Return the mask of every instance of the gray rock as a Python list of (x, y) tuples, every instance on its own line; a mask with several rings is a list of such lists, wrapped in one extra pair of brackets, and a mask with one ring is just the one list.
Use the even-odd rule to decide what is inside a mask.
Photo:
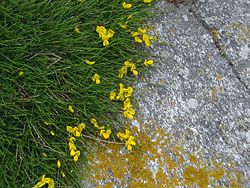
[(199, 0), (192, 6), (191, 10), (199, 20), (205, 24), (207, 28), (211, 31), (217, 46), (224, 54), (230, 63), (235, 69), (238, 74), (239, 79), (241, 79), (249, 89), (250, 87), (250, 0)]
[[(146, 74), (141, 82), (136, 84), (139, 114), (142, 118), (145, 124), (159, 125), (172, 135), (171, 140), (177, 144), (184, 146), (187, 151), (192, 152), (200, 150), (204, 158), (211, 161), (215, 155), (221, 155), (220, 159), (223, 164), (228, 164), (228, 161), (233, 161), (237, 163), (239, 172), (243, 172), (245, 183), (249, 175), (250, 149), (249, 145), (250, 129), (250, 99), (246, 74), (239, 71), (240, 63), (247, 63), (248, 47), (245, 42), (243, 46), (244, 50), (241, 53), (242, 60), (238, 60), (241, 47), (233, 39), (227, 43), (227, 48), (240, 49), (237, 53), (233, 51), (231, 54), (226, 50), (230, 57), (236, 61), (236, 68), (244, 82), (241, 81), (235, 73), (233, 67), (228, 63), (228, 59), (223, 56), (216, 46), (209, 30), (203, 25), (199, 19), (207, 19), (208, 24), (213, 24), (218, 28), (222, 28), (227, 22), (224, 20), (222, 11), (226, 5), (226, 1), (218, 6), (218, 2), (210, 0), (198, 3), (194, 7), (192, 12), (188, 6), (176, 8), (172, 7), (172, 12), (164, 15), (155, 22), (156, 26), (155, 33), (161, 42), (167, 42), (171, 45), (164, 46), (155, 44), (152, 48), (152, 52), (160, 56), (153, 68)], [(163, 1), (158, 4), (164, 12), (168, 12), (170, 5)], [(230, 5), (227, 9), (230, 14), (236, 14), (232, 11), (229, 11)], [(209, 11), (212, 7), (214, 2), (214, 11)], [(222, 185), (226, 186), (228, 185), (225, 181)], [(206, 15), (204, 11), (211, 13)], [(245, 21), (241, 15), (242, 22)], [(248, 2), (243, 2), (246, 6)], [(196, 18), (199, 13), (200, 18)], [(244, 10), (238, 14), (244, 13)], [(206, 4), (211, 5), (206, 7)]]

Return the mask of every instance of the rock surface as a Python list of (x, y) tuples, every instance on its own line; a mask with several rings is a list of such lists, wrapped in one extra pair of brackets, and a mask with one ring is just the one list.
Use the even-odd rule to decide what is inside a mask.
[(92, 181), (87, 187), (101, 186), (112, 187), (172, 187), (177, 186), (181, 187), (197, 185), (201, 187), (215, 186), (250, 187), (249, 181), (250, 167), (250, 131), (249, 52), (249, 15), (250, 0), (197, 0), (192, 4), (182, 5), (178, 7), (169, 4), (165, 1), (161, 1), (156, 5), (164, 14), (154, 21), (155, 29), (153, 33), (159, 38), (159, 42), (166, 42), (170, 45), (154, 44), (151, 49), (153, 54), (160, 56), (146, 74), (142, 75), (140, 83), (135, 83), (137, 103), (137, 118), (131, 122), (137, 142), (141, 147), (139, 154), (130, 154), (125, 151), (114, 146), (108, 146), (109, 149), (101, 150), (91, 156), (92, 166), (98, 169), (91, 174), (98, 179)]

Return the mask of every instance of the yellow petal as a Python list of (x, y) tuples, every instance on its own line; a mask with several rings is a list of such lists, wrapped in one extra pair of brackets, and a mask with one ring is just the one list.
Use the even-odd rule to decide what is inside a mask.
[(76, 154), (74, 157), (74, 161), (78, 161), (78, 157), (79, 158)]
[(24, 74), (23, 70), (22, 72), (21, 70), (18, 75), (21, 76), (25, 75)]
[(74, 110), (72, 106), (70, 104), (68, 107), (68, 111), (72, 113), (74, 113)]
[(70, 153), (71, 156), (75, 156), (75, 152), (76, 154), (75, 150), (71, 150)]
[(127, 148), (129, 151), (132, 150), (132, 146), (130, 145), (128, 145)]
[(123, 1), (122, 5), (124, 9), (128, 9), (132, 8), (132, 4), (124, 2)]
[(87, 60), (84, 60), (86, 64), (92, 65), (96, 63), (95, 61), (90, 61), (86, 59)]
[(73, 129), (71, 126), (67, 126), (67, 128), (66, 126), (67, 132), (71, 133)]
[(50, 131), (50, 134), (53, 136), (55, 136), (55, 133), (52, 131)]
[(142, 43), (143, 41), (138, 37), (133, 38), (135, 39), (135, 42)]
[(82, 132), (83, 128), (84, 130), (86, 126), (84, 123), (80, 123), (78, 126), (80, 132)]
[(60, 168), (61, 166), (61, 161), (59, 159), (57, 162), (57, 167)]
[(64, 172), (62, 170), (61, 173), (62, 177), (65, 177), (66, 176)]

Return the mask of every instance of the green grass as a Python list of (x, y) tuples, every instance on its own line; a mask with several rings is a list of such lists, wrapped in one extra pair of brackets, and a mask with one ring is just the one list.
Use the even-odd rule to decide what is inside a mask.
[[(101, 124), (111, 128), (114, 133), (122, 127), (121, 122), (118, 117), (122, 115), (122, 103), (109, 101), (109, 93), (116, 88), (121, 81), (127, 86), (133, 79), (126, 77), (122, 79), (118, 78), (118, 71), (125, 60), (136, 61), (147, 57), (147, 50), (139, 50), (138, 45), (134, 43), (130, 33), (121, 29), (118, 23), (127, 19), (128, 15), (133, 15), (133, 19), (128, 20), (131, 31), (136, 31), (148, 17), (150, 8), (140, 0), (131, 1), (135, 7), (129, 10), (122, 9), (121, 4), (124, 0), (87, 0), (82, 3), (72, 0), (26, 0), (0, 0), (0, 7), (0, 109), (0, 187), (31, 187), (35, 185), (43, 174), (54, 179), (57, 187), (81, 187), (81, 171), (86, 161), (86, 153), (88, 149), (88, 140), (83, 137), (77, 141), (77, 147), (81, 149), (81, 158), (75, 163), (69, 154), (68, 143), (67, 125), (76, 125), (83, 121), (87, 126), (84, 134), (98, 138), (98, 134), (89, 121), (94, 116)], [(97, 25), (102, 25), (115, 31), (115, 35), (110, 41), (110, 46), (103, 47), (101, 40), (95, 30)], [(98, 73), (101, 77), (101, 85), (96, 85), (91, 79), (94, 73)], [(65, 171), (66, 177), (62, 178), (56, 164), (59, 158), (62, 162), (61, 170)], [(84, 59), (93, 60), (97, 63), (91, 66), (84, 63)], [(75, 113), (70, 113), (67, 109), (70, 104), (74, 107)], [(74, 33), (74, 28), (78, 23), (81, 33)], [(140, 71), (143, 63), (138, 63), (137, 66)], [(55, 131), (55, 136), (50, 135), (50, 131)], [(43, 157), (42, 153), (46, 153), (48, 157)], [(24, 74), (19, 76), (21, 70)]]

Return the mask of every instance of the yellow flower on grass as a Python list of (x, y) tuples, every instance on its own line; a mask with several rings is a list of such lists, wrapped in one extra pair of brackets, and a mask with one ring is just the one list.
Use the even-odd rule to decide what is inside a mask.
[(85, 130), (86, 126), (84, 123), (80, 123), (79, 125), (78, 123), (78, 128), (80, 132), (82, 132), (84, 128)]
[(115, 100), (116, 94), (116, 92), (111, 92), (110, 95), (110, 97), (109, 97), (111, 101), (114, 100)]
[(55, 135), (54, 131), (50, 131), (50, 133), (52, 136), (56, 136)]
[(60, 172), (63, 178), (64, 177), (66, 176), (64, 172), (62, 171), (60, 171)]
[(108, 139), (110, 137), (111, 131), (109, 128), (106, 132), (105, 130), (100, 130), (100, 136), (102, 136), (106, 139)]
[(128, 27), (127, 23), (129, 22), (124, 22), (126, 23), (119, 23), (120, 27), (123, 29), (127, 29)]
[(130, 136), (128, 140), (127, 140), (125, 144), (127, 147), (127, 148), (129, 151), (132, 150), (132, 146), (135, 146), (136, 144), (135, 140), (134, 142), (134, 137), (132, 136)]
[(135, 38), (134, 36), (135, 42), (142, 43), (143, 41), (143, 40), (136, 36)]
[(104, 46), (108, 46), (109, 44), (109, 39), (113, 37), (115, 32), (113, 30), (109, 29), (108, 30), (103, 26), (97, 26), (96, 28), (96, 32), (98, 33), (100, 38), (102, 39), (103, 43)]
[(24, 74), (23, 70), (22, 72), (21, 70), (18, 75), (21, 76), (25, 75)]
[(143, 0), (145, 4), (146, 3), (152, 3), (152, 0)]
[(68, 132), (72, 134), (76, 137), (80, 137), (81, 133), (80, 129), (79, 128), (75, 126), (76, 127), (67, 126), (67, 132)]
[(97, 62), (93, 61), (90, 61), (86, 59), (84, 60), (86, 64), (91, 65), (95, 64)]
[(74, 157), (74, 161), (78, 161), (78, 159), (80, 155), (80, 150), (78, 150), (77, 152), (76, 150)]
[(104, 126), (100, 127), (97, 122), (95, 118), (93, 118), (92, 117), (91, 122), (94, 126), (95, 127), (98, 129), (104, 129)]
[(74, 113), (74, 110), (72, 106), (70, 104), (68, 107), (68, 111), (72, 113)]
[(49, 156), (45, 153), (42, 153), (43, 156), (47, 158)]
[(151, 41), (149, 41), (153, 38), (150, 38), (147, 34), (143, 34), (143, 41), (144, 41), (146, 46), (150, 46), (151, 45)]
[(49, 178), (45, 178), (45, 175), (43, 175), (38, 183), (34, 186), (32, 187), (35, 188), (40, 188), (47, 184), (48, 184), (48, 188), (54, 188), (54, 183), (53, 179)]
[(92, 79), (96, 84), (100, 84), (101, 80), (100, 82), (100, 76), (98, 74), (94, 74), (94, 77), (93, 75)]
[(74, 30), (76, 33), (81, 33), (81, 32), (78, 26), (76, 24)]
[(132, 4), (124, 2), (123, 1), (122, 5), (124, 9), (128, 9), (132, 8)]
[(145, 60), (144, 63), (145, 66), (151, 65), (155, 62), (152, 60)]
[(124, 77), (127, 73), (127, 69), (128, 67), (127, 66), (123, 66), (120, 70), (119, 68), (119, 75), (118, 76), (119, 78), (123, 78), (123, 75)]
[(57, 162), (57, 167), (60, 168), (61, 166), (61, 161), (59, 159)]

